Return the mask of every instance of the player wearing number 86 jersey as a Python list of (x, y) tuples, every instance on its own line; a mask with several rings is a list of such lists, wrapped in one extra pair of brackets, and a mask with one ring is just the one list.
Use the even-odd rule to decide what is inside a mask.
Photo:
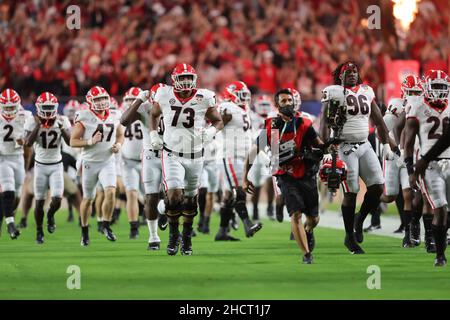
[(37, 99), (36, 104), (37, 114), (35, 118), (29, 118), (25, 124), (26, 137), (25, 142), (27, 146), (34, 146), (35, 156), (34, 184), (35, 208), (35, 215), (37, 231), (36, 242), (41, 245), (44, 241), (43, 225), (44, 211), (44, 205), (48, 189), (50, 189), (51, 201), (47, 214), (47, 228), (50, 233), (55, 232), (55, 222), (54, 215), (60, 207), (64, 188), (64, 179), (63, 174), (64, 170), (62, 162), (61, 147), (62, 137), (68, 144), (70, 139), (70, 130), (71, 126), (68, 118), (57, 114), (58, 108), (58, 100), (51, 92), (44, 92)]

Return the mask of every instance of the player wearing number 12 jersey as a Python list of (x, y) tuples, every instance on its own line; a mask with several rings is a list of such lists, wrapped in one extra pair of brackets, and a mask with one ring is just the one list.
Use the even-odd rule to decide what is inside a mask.
[[(346, 120), (339, 138), (343, 140), (339, 147), (339, 156), (348, 166), (347, 180), (343, 182), (344, 196), (342, 207), (342, 211), (346, 234), (345, 245), (352, 254), (365, 253), (356, 242), (362, 243), (363, 239), (363, 222), (369, 212), (378, 207), (383, 189), (384, 178), (381, 167), (375, 152), (368, 141), (370, 119), (377, 128), (379, 137), (383, 145), (383, 157), (390, 160), (394, 158), (389, 142), (388, 130), (384, 122), (379, 108), (375, 101), (375, 95), (371, 87), (362, 83), (356, 64), (352, 62), (347, 62), (338, 66), (334, 73), (335, 85), (326, 87), (323, 91), (321, 128), (322, 138), (326, 141), (330, 135), (326, 123), (326, 117), (327, 111), (331, 104), (336, 105), (346, 110)], [(356, 197), (359, 190), (359, 176), (363, 179), (367, 187), (364, 203), (360, 210), (360, 214), (355, 218)], [(396, 147), (394, 141), (392, 145)]]
[(89, 110), (81, 110), (77, 113), (70, 141), (70, 146), (75, 147), (82, 148), (80, 173), (83, 193), (83, 200), (81, 206), (81, 218), (82, 234), (81, 245), (85, 246), (89, 245), (88, 220), (95, 195), (97, 182), (99, 182), (102, 188), (105, 192), (105, 199), (102, 206), (103, 222), (103, 231), (107, 239), (114, 242), (116, 238), (110, 227), (111, 219), (114, 207), (116, 188), (116, 170), (115, 159), (113, 155), (119, 152), (124, 139), (124, 130), (119, 121), (120, 115), (116, 110), (110, 110), (110, 97), (107, 91), (103, 87), (95, 86), (90, 89), (86, 96), (86, 100), (89, 106)]
[(58, 100), (51, 92), (44, 92), (38, 98), (36, 102), (37, 115), (33, 118), (29, 118), (25, 124), (25, 131), (26, 133), (25, 144), (30, 147), (34, 145), (35, 157), (34, 182), (35, 210), (35, 216), (37, 232), (36, 238), (36, 242), (40, 244), (44, 243), (44, 234), (42, 225), (44, 216), (44, 205), (48, 190), (50, 188), (51, 200), (47, 213), (47, 231), (52, 234), (55, 230), (55, 222), (54, 215), (61, 205), (62, 196), (64, 191), (64, 171), (61, 152), (61, 142), (63, 138), (66, 143), (70, 143), (70, 131), (71, 125), (67, 117), (62, 116), (58, 116)]
[[(167, 253), (174, 256), (178, 251), (179, 243), (179, 218), (182, 214), (184, 218), (182, 236), (181, 253), (185, 255), (192, 255), (191, 237), (194, 217), (197, 213), (197, 194), (202, 173), (204, 158), (204, 144), (212, 140), (218, 130), (223, 129), (223, 123), (220, 115), (216, 108), (216, 101), (214, 92), (206, 89), (198, 89), (196, 85), (197, 75), (195, 69), (187, 64), (179, 64), (173, 69), (172, 76), (173, 86), (160, 87), (156, 92), (150, 117), (150, 131), (153, 149), (163, 149), (161, 158), (162, 164), (163, 181), (167, 196), (167, 203), (166, 208), (170, 231)], [(159, 137), (157, 130), (160, 116), (163, 117), (164, 130), (163, 139)], [(206, 124), (208, 119), (211, 125)]]

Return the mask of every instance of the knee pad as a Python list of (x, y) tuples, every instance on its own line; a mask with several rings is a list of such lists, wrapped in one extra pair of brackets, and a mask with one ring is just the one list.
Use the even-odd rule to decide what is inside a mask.
[(197, 198), (195, 197), (191, 197), (193, 198), (185, 198), (184, 203), (183, 217), (184, 216), (191, 217), (195, 217), (198, 213), (198, 209)]

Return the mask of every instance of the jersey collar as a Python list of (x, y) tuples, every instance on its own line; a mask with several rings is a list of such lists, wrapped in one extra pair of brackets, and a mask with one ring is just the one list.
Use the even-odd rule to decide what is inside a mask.
[(109, 117), (110, 111), (111, 110), (107, 109), (106, 108), (104, 116), (102, 116), (99, 114), (98, 114), (92, 110), (90, 109), (91, 112), (98, 118), (102, 121), (104, 121)]
[(429, 103), (426, 99), (424, 99), (424, 103), (429, 107), (433, 109), (439, 113), (440, 113), (444, 112), (447, 108), (448, 106), (448, 102), (444, 108), (439, 108), (435, 107)]
[(184, 105), (184, 104), (188, 102), (196, 95), (197, 89), (193, 89), (192, 92), (191, 96), (187, 97), (188, 98), (183, 98), (179, 96), (177, 92), (174, 89), (173, 92), (174, 94), (177, 99), (180, 103)]
[(344, 86), (344, 88), (351, 91), (355, 93), (358, 92), (358, 91), (360, 87), (360, 85), (355, 85), (357, 86), (351, 87)]

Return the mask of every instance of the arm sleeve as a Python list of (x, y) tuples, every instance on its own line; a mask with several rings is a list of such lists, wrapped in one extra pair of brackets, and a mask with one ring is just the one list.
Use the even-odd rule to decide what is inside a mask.
[(447, 128), (447, 129), (443, 134), (433, 146), (423, 157), (427, 162), (431, 161), (435, 159), (450, 146), (450, 129)]

